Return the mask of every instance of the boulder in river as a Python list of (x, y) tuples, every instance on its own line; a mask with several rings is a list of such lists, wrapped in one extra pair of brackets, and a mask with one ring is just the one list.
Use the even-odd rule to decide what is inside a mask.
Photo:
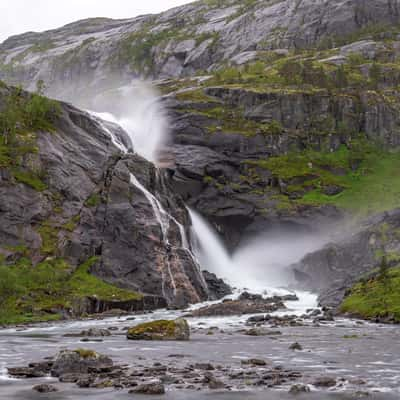
[(140, 324), (129, 329), (127, 333), (127, 338), (131, 340), (189, 340), (190, 336), (190, 330), (188, 322), (184, 318), (179, 318), (175, 320), (158, 320)]
[(81, 349), (76, 350), (64, 350), (59, 353), (54, 362), (54, 364), (51, 370), (51, 375), (57, 377), (67, 374), (74, 374), (78, 373), (85, 374), (89, 372), (100, 372), (98, 371), (107, 372), (113, 367), (113, 362), (109, 357), (97, 353), (91, 350)]
[(277, 296), (269, 298), (264, 298), (260, 295), (253, 295), (245, 292), (236, 300), (224, 300), (223, 302), (206, 306), (191, 312), (188, 316), (192, 317), (215, 316), (223, 316), (264, 313), (268, 313), (276, 311), (280, 309), (284, 309), (286, 308), (281, 298)]
[(56, 392), (58, 391), (57, 387), (54, 386), (49, 384), (40, 384), (35, 386), (31, 389), (40, 393), (47, 393)]
[(155, 381), (153, 382), (152, 382), (141, 384), (136, 387), (135, 388), (130, 390), (129, 393), (145, 394), (150, 395), (160, 395), (165, 394), (165, 389), (164, 385), (160, 382), (159, 381)]

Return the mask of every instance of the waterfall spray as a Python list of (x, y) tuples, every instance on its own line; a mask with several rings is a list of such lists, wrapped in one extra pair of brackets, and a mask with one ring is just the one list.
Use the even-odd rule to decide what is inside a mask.
[(260, 292), (267, 291), (277, 292), (277, 288), (286, 288), (291, 279), (287, 267), (300, 259), (308, 253), (319, 248), (327, 241), (327, 237), (303, 234), (299, 235), (290, 232), (278, 233), (248, 239), (240, 244), (230, 256), (221, 239), (209, 223), (195, 211), (189, 210), (193, 225), (194, 251), (202, 267), (224, 279), (233, 286), (239, 288), (246, 288)]
[(115, 89), (111, 97), (115, 97), (111, 106), (112, 112), (102, 112), (96, 113), (97, 116), (107, 121), (115, 123), (122, 127), (128, 134), (132, 143), (134, 150), (143, 157), (156, 164), (158, 159), (158, 151), (168, 139), (169, 125), (167, 116), (160, 102), (160, 96), (154, 88), (142, 81), (134, 81), (130, 85)]

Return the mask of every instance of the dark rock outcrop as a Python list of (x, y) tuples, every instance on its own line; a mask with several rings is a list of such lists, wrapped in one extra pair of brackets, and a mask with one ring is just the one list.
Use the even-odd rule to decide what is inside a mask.
[(393, 259), (393, 266), (397, 264), (396, 260), (400, 251), (400, 239), (398, 234), (400, 226), (400, 209), (378, 215), (369, 219), (361, 226), (357, 232), (350, 235), (346, 235), (340, 241), (327, 245), (322, 249), (306, 256), (297, 264), (292, 266), (296, 285), (305, 289), (320, 293), (319, 300), (322, 306), (337, 307), (341, 302), (348, 289), (363, 277), (367, 276), (379, 267), (384, 254), (389, 258), (389, 265)]
[[(27, 253), (34, 265), (51, 258), (64, 260), (72, 273), (87, 260), (92, 260), (89, 272), (104, 281), (115, 286), (146, 295), (140, 299), (131, 301), (97, 297), (94, 291), (72, 301), (71, 310), (66, 310), (64, 315), (101, 312), (116, 308), (128, 311), (159, 308), (168, 305), (181, 306), (207, 299), (207, 288), (198, 266), (186, 246), (178, 221), (184, 226), (189, 227), (189, 217), (182, 200), (173, 193), (167, 182), (151, 163), (134, 153), (123, 154), (113, 143), (109, 134), (98, 121), (86, 113), (66, 104), (61, 104), (61, 109), (52, 130), (37, 132), (35, 138), (35, 151), (21, 157), (20, 169), (30, 176), (40, 176), (42, 181), (39, 189), (29, 182), (15, 180), (9, 167), (1, 168), (0, 191), (0, 254), (5, 263), (12, 265)], [(132, 180), (133, 175), (149, 192), (156, 193), (166, 213), (171, 215), (167, 232), (168, 246), (155, 211), (140, 187)], [(7, 89), (0, 94), (0, 106), (7, 95)], [(115, 127), (117, 136), (122, 134), (120, 128)]]
[(203, 275), (208, 288), (209, 300), (217, 300), (222, 298), (232, 293), (231, 287), (213, 273), (207, 271), (203, 271)]
[(277, 296), (265, 299), (260, 296), (245, 296), (235, 300), (224, 300), (223, 302), (206, 306), (192, 311), (186, 316), (191, 317), (218, 316), (240, 315), (247, 314), (268, 313), (286, 308), (281, 298)]
[(102, 355), (90, 350), (79, 349), (74, 351), (66, 350), (61, 351), (55, 359), (54, 363), (51, 369), (51, 375), (55, 377), (60, 377), (69, 374), (86, 374), (95, 371), (101, 372), (102, 371), (108, 372), (113, 366), (113, 362), (109, 357)]

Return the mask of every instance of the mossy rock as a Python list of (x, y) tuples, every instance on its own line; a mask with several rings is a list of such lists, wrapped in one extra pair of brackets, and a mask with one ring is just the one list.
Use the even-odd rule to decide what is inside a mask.
[(131, 340), (189, 340), (190, 336), (190, 330), (188, 322), (184, 319), (180, 318), (175, 320), (159, 320), (141, 324), (138, 325), (129, 329), (127, 333), (127, 338)]

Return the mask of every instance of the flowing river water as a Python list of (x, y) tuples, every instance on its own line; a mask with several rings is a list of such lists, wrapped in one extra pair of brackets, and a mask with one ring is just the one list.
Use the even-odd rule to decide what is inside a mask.
[[(133, 397), (126, 390), (96, 389), (79, 389), (72, 384), (62, 384), (51, 378), (17, 380), (9, 378), (6, 373), (6, 367), (26, 365), (30, 362), (40, 361), (47, 356), (53, 356), (63, 349), (87, 348), (110, 356), (117, 364), (151, 366), (157, 363), (171, 367), (177, 367), (204, 362), (228, 367), (231, 371), (240, 370), (241, 360), (249, 358), (262, 358), (273, 364), (300, 371), (303, 375), (302, 382), (308, 383), (317, 377), (326, 375), (336, 378), (339, 383), (333, 390), (315, 391), (295, 398), (314, 399), (353, 399), (365, 392), (370, 392), (369, 399), (400, 399), (400, 332), (395, 326), (384, 326), (352, 320), (337, 320), (331, 323), (293, 327), (278, 327), (282, 335), (253, 337), (245, 335), (241, 332), (247, 317), (191, 318), (190, 323), (192, 330), (191, 340), (187, 342), (150, 342), (130, 341), (126, 339), (124, 328), (145, 321), (162, 318), (175, 318), (183, 312), (162, 310), (151, 314), (136, 315), (133, 322), (129, 316), (99, 320), (75, 321), (40, 325), (22, 329), (4, 329), (0, 331), (0, 398), (18, 400), (48, 399), (127, 399)], [(288, 397), (286, 384), (273, 390), (260, 390), (256, 388), (250, 391), (237, 389), (232, 391), (195, 391), (168, 389), (164, 399), (241, 399), (268, 400), (292, 398)], [(111, 336), (105, 337), (99, 342), (80, 343), (81, 338), (62, 336), (92, 327), (103, 328), (116, 327)], [(37, 383), (55, 383), (60, 392), (47, 394), (37, 394), (30, 389)], [(288, 348), (295, 341), (300, 342), (304, 350), (294, 352)], [(221, 328), (212, 335), (207, 334), (212, 327)], [(286, 312), (290, 313), (295, 303), (291, 301)], [(178, 353), (183, 358), (170, 358)], [(141, 395), (133, 395), (140, 399)], [(293, 312), (301, 311), (294, 308)]]

